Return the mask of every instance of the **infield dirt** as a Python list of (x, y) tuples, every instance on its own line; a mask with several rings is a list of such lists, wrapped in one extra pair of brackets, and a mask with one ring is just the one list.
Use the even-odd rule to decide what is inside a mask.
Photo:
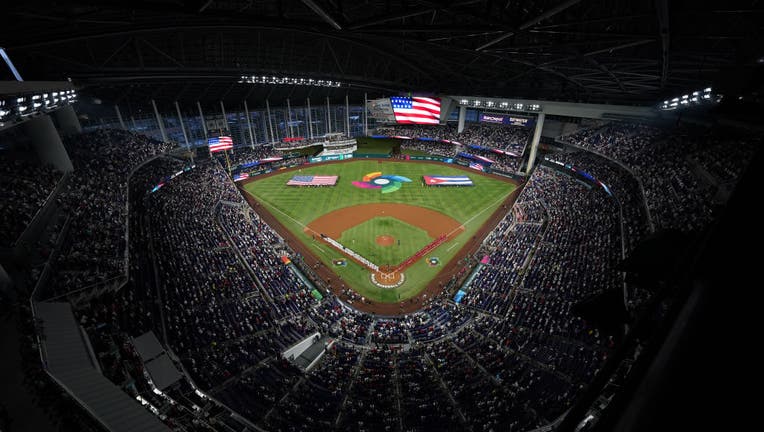
[(336, 239), (346, 230), (378, 216), (392, 217), (411, 225), (427, 231), (428, 235), (433, 238), (443, 235), (453, 236), (464, 229), (458, 221), (439, 212), (422, 207), (398, 203), (376, 203), (351, 206), (338, 209), (325, 214), (315, 219), (307, 225), (304, 232), (323, 234)]
[(395, 241), (394, 237), (390, 235), (380, 235), (375, 238), (376, 245), (377, 244), (381, 246), (388, 247), (393, 245)]

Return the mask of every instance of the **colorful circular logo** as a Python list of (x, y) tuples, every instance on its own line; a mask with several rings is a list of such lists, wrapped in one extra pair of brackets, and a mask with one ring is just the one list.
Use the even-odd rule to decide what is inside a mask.
[(368, 174), (363, 177), (363, 181), (353, 181), (352, 184), (356, 187), (364, 189), (381, 189), (381, 193), (390, 193), (398, 190), (402, 187), (402, 183), (408, 183), (413, 181), (403, 176), (393, 175), (382, 175), (382, 172), (374, 172)]

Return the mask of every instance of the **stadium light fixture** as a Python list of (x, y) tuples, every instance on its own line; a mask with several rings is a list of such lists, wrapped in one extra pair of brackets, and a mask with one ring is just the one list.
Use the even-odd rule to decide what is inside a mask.
[(19, 121), (23, 119), (36, 114), (50, 111), (59, 106), (58, 102), (69, 104), (76, 102), (76, 92), (72, 89), (60, 90), (53, 92), (36, 94), (32, 93), (14, 95), (8, 99), (0, 100), (0, 119), (5, 125), (9, 122)]
[(692, 105), (699, 105), (707, 103), (718, 103), (721, 99), (721, 95), (713, 95), (717, 98), (712, 97), (712, 87), (708, 87), (702, 90), (696, 90), (680, 96), (665, 100), (659, 105), (659, 109), (664, 110), (673, 110), (679, 108), (683, 108)]
[(260, 84), (281, 85), (303, 85), (327, 87), (338, 87), (342, 86), (342, 83), (338, 81), (328, 80), (317, 80), (309, 78), (288, 77), (266, 76), (257, 76), (253, 75), (251, 76), (243, 75), (238, 82), (241, 83)]

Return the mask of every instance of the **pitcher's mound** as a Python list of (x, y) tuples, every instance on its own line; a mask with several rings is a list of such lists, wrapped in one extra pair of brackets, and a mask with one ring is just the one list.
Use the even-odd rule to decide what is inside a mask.
[(395, 240), (393, 236), (387, 235), (379, 235), (381, 236), (377, 236), (375, 240), (378, 245), (383, 246), (389, 246), (393, 245)]

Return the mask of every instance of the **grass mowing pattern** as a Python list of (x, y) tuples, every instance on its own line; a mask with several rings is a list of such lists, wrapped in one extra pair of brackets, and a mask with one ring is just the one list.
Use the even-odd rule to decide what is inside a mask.
[[(372, 284), (367, 270), (349, 259), (346, 267), (334, 267), (332, 259), (345, 258), (340, 253), (303, 232), (303, 227), (319, 216), (339, 208), (360, 204), (384, 202), (409, 204), (424, 207), (441, 212), (465, 224), (465, 232), (440, 246), (427, 256), (438, 256), (442, 267), (449, 262), (468, 238), (474, 236), (478, 229), (516, 187), (512, 184), (483, 176), (477, 173), (467, 175), (474, 181), (475, 187), (424, 187), (421, 182), (422, 175), (464, 175), (465, 171), (442, 164), (412, 163), (388, 160), (359, 160), (347, 163), (308, 166), (300, 170), (279, 174), (249, 183), (245, 187), (259, 202), (266, 206), (281, 223), (307, 245), (326, 266), (333, 269), (343, 280), (345, 284), (351, 286), (360, 294), (377, 301), (393, 302), (415, 296), (437, 274), (441, 267), (429, 267), (425, 260), (420, 260), (405, 271), (406, 282), (398, 288), (384, 290)], [(374, 171), (404, 176), (414, 180), (393, 193), (383, 194), (377, 189), (358, 189), (350, 183)], [(338, 186), (317, 188), (287, 187), (286, 183), (291, 177), (297, 175), (339, 175)], [(397, 237), (396, 233), (387, 233)]]
[[(408, 224), (395, 218), (389, 217), (376, 217), (343, 232), (338, 241), (380, 266), (389, 265), (394, 266), (402, 262), (428, 244), (433, 240), (426, 231)], [(394, 244), (389, 246), (382, 246), (376, 243), (376, 237), (381, 235), (390, 235), (394, 237)]]

